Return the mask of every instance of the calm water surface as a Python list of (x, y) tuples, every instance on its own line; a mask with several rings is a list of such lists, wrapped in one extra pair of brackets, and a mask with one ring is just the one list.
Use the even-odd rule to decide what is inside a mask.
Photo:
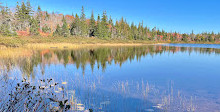
[[(168, 44), (164, 45), (156, 45), (129, 47), (109, 47), (91, 48), (72, 50), (68, 49), (60, 50), (54, 49), (46, 50), (30, 50), (30, 55), (18, 57), (4, 57), (0, 59), (1, 73), (1, 77), (7, 75), (6, 81), (9, 80), (26, 78), (34, 84), (38, 83), (40, 79), (46, 79), (51, 78), (65, 88), (65, 94), (69, 101), (74, 100), (79, 104), (77, 108), (72, 109), (71, 111), (81, 111), (89, 109), (92, 109), (96, 112), (147, 112), (158, 111), (179, 112), (186, 111), (209, 112), (220, 111), (220, 45), (180, 44)], [(55, 93), (59, 93), (59, 89), (57, 90), (54, 89)]]

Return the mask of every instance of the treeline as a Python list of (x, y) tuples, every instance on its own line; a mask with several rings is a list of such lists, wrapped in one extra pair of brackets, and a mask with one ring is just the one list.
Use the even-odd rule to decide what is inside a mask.
[(20, 2), (22, 3), (17, 2), (16, 10), (13, 12), (6, 6), (0, 5), (1, 10), (0, 17), (0, 34), (4, 36), (29, 35), (35, 35), (61, 37), (71, 37), (71, 36), (84, 38), (89, 37), (104, 39), (118, 39), (141, 40), (158, 41), (179, 42), (183, 41), (186, 42), (220, 42), (220, 33), (216, 34), (213, 32), (207, 32), (199, 34), (194, 34), (193, 31), (189, 34), (182, 34), (175, 32), (165, 32), (164, 30), (160, 30), (155, 27), (152, 30), (148, 27), (143, 25), (143, 21), (136, 25), (132, 22), (130, 25), (123, 17), (119, 20), (113, 21), (111, 17), (107, 16), (106, 10), (102, 14), (95, 17), (92, 11), (90, 18), (86, 18), (84, 11), (84, 7), (82, 7), (80, 15), (76, 14), (68, 15), (50, 13), (41, 10), (40, 6), (38, 6), (37, 10), (33, 10), (32, 5), (31, 7), (30, 1), (27, 0), (27, 2)]

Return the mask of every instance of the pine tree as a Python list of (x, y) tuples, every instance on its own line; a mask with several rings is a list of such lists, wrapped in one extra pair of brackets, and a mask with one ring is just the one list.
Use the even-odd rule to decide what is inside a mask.
[(16, 14), (16, 18), (18, 22), (18, 26), (17, 24), (18, 28), (18, 30), (26, 30), (27, 26), (28, 26), (29, 22), (28, 22), (30, 19), (29, 13), (26, 6), (24, 2), (21, 3), (21, 5), (20, 7), (18, 2), (17, 1)]
[(46, 25), (42, 27), (42, 32), (46, 33), (50, 33), (51, 32), (51, 28)]
[(37, 13), (37, 21), (40, 23), (42, 15), (42, 11), (40, 6), (38, 6)]
[(134, 22), (132, 22), (131, 27), (131, 35), (130, 39), (138, 40), (137, 39), (137, 28), (134, 24)]
[(91, 36), (89, 37), (94, 36), (95, 26), (95, 21), (93, 11), (92, 12), (91, 17), (89, 23), (89, 32), (90, 30), (89, 36)]
[(34, 18), (32, 17), (30, 20), (30, 34), (33, 35), (39, 35), (39, 26), (38, 21)]
[(101, 25), (101, 38), (103, 38), (107, 39), (109, 35), (108, 32), (108, 21), (106, 13), (106, 11), (104, 11), (102, 16)]
[(68, 25), (65, 18), (63, 17), (62, 23), (63, 21), (62, 32), (62, 36), (67, 37), (70, 35), (70, 31), (69, 30)]
[(80, 23), (81, 33), (82, 38), (83, 37), (87, 37), (88, 35), (88, 27), (86, 21), (86, 17), (84, 11), (84, 7), (82, 6), (81, 14), (80, 19), (80, 21), (81, 25)]
[(116, 34), (116, 38), (121, 38), (121, 30), (119, 22), (116, 20), (115, 26), (116, 32), (115, 36)]
[(21, 15), (21, 6), (20, 8), (19, 2), (17, 2), (15, 15), (16, 19), (19, 20)]
[(58, 23), (55, 31), (54, 30), (53, 36), (61, 36), (62, 32), (62, 30), (60, 26), (59, 25)]
[(12, 20), (12, 16), (10, 10), (7, 6), (3, 7), (2, 6), (1, 13), (1, 17), (2, 15), (0, 22), (0, 33), (2, 33), (2, 35), (7, 36), (12, 36), (16, 35), (16, 33), (13, 29), (12, 22), (11, 18)]
[(110, 15), (109, 21), (108, 25), (109, 23), (110, 27), (109, 37), (113, 38), (114, 32), (113, 33), (114, 29), (114, 26), (113, 21), (111, 17)]
[(100, 20), (101, 22), (100, 17), (98, 14), (97, 22), (96, 29), (94, 33), (95, 37), (101, 38), (102, 35), (101, 32), (102, 34), (101, 29), (101, 25)]
[(33, 12), (31, 5), (29, 0), (27, 0), (26, 5), (26, 9), (27, 13), (26, 11), (28, 17), (30, 18), (32, 16)]
[(2, 33), (2, 35), (7, 36), (10, 34), (9, 27), (10, 29), (8, 22), (8, 18), (9, 14), (7, 6), (5, 8), (4, 6), (1, 10), (1, 16), (2, 16), (1, 20), (0, 33)]
[(78, 36), (80, 36), (81, 32), (80, 25), (80, 19), (78, 15), (76, 13), (75, 18), (72, 24), (71, 25), (70, 31), (71, 35)]
[(214, 34), (215, 35), (213, 31), (211, 32), (213, 33), (209, 34), (208, 39), (209, 42), (214, 42), (215, 40)]
[(188, 38), (188, 35), (184, 33), (182, 36), (182, 38), (183, 36), (182, 41), (187, 42), (188, 41), (187, 36)]
[(139, 22), (138, 29), (138, 39), (144, 40), (143, 39), (143, 20), (140, 24)]

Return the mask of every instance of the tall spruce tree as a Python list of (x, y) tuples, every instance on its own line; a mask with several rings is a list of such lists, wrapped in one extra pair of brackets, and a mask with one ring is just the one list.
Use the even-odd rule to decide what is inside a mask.
[(89, 36), (91, 36), (89, 37), (94, 36), (95, 28), (95, 23), (94, 14), (92, 10), (91, 17), (89, 23), (89, 32), (90, 30)]
[(37, 20), (40, 24), (41, 21), (42, 13), (41, 7), (39, 6), (38, 6), (37, 13)]
[(86, 16), (84, 12), (84, 7), (82, 6), (80, 20), (81, 36), (83, 37), (87, 37), (88, 35), (88, 26), (86, 22)]
[(102, 16), (101, 23), (101, 38), (107, 39), (109, 35), (108, 32), (108, 21), (106, 11), (104, 11)]
[(62, 23), (63, 21), (62, 32), (62, 36), (67, 37), (70, 35), (70, 31), (69, 30), (68, 25), (64, 16), (63, 15)]
[(31, 35), (39, 35), (39, 25), (37, 19), (36, 20), (33, 16), (30, 20), (30, 30), (29, 30)]
[(74, 19), (72, 24), (71, 25), (70, 31), (71, 35), (78, 36), (82, 35), (81, 34), (80, 21), (80, 19), (78, 15), (76, 13), (75, 18), (76, 19)]
[(5, 8), (4, 6), (1, 10), (1, 14), (2, 18), (1, 17), (1, 22), (0, 25), (1, 23), (0, 29), (0, 33), (5, 36), (6, 36), (10, 35), (10, 31), (9, 20), (9, 10), (7, 6)]
[(102, 36), (101, 32), (102, 33), (101, 27), (101, 23), (100, 16), (98, 15), (96, 28), (94, 33), (95, 37), (101, 38)]
[(53, 33), (53, 36), (61, 36), (62, 32), (62, 30), (59, 24), (58, 23), (56, 29)]
[(110, 29), (109, 33), (109, 37), (112, 38), (113, 38), (114, 34), (114, 26), (113, 21), (110, 15), (109, 22), (108, 24), (110, 25), (109, 28), (110, 26), (109, 30)]

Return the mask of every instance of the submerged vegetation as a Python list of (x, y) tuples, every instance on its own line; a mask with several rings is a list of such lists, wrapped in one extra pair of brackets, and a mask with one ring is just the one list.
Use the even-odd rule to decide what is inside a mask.
[[(11, 47), (16, 47), (22, 45), (27, 42), (32, 42), (27, 39), (15, 38), (8, 38), (12, 36), (32, 38), (34, 37), (32, 36), (39, 37), (34, 40), (40, 42), (54, 42), (54, 39), (61, 43), (64, 39), (64, 41), (73, 42), (76, 40), (84, 38), (87, 39), (89, 38), (105, 40), (118, 40), (126, 42), (131, 40), (144, 42), (147, 41), (158, 43), (157, 42), (174, 42), (194, 43), (219, 43), (220, 39), (220, 34), (216, 34), (213, 32), (206, 32), (199, 34), (194, 34), (193, 30), (192, 33), (188, 34), (185, 33), (183, 34), (175, 32), (167, 32), (163, 30), (158, 29), (155, 27), (151, 29), (150, 27), (144, 26), (143, 21), (136, 25), (133, 23), (129, 24), (123, 16), (120, 20), (113, 21), (111, 17), (107, 15), (105, 10), (102, 15), (98, 15), (97, 20), (92, 11), (91, 18), (86, 18), (84, 11), (84, 7), (82, 7), (81, 14), (69, 15), (57, 14), (53, 12), (49, 13), (41, 10), (39, 5), (37, 9), (33, 9), (29, 0), (25, 2), (17, 2), (17, 6), (15, 7), (15, 11), (10, 10), (7, 6), (0, 6), (1, 10), (0, 15), (0, 35), (2, 36), (0, 39), (0, 45), (5, 45)], [(43, 39), (48, 36), (50, 38)]]

